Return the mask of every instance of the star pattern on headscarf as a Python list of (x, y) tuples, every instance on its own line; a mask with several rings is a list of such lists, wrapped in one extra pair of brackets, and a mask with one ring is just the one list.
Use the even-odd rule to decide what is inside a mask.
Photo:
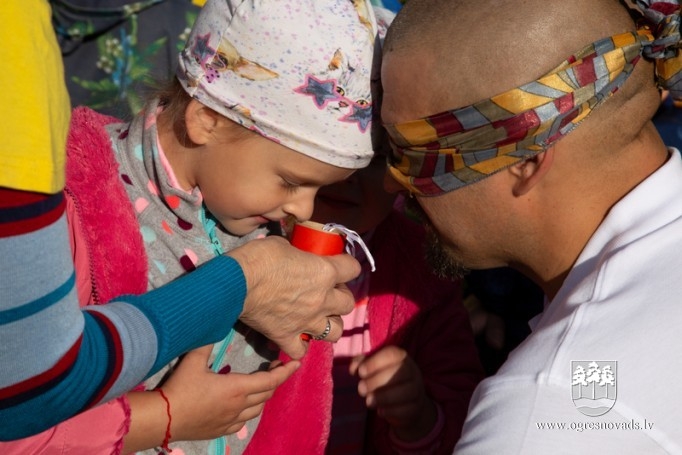
[(215, 54), (215, 50), (209, 46), (210, 33), (205, 34), (204, 36), (198, 35), (194, 44), (191, 49), (192, 54), (203, 67), (205, 62)]
[(312, 96), (317, 107), (322, 108), (331, 101), (340, 99), (341, 97), (336, 91), (336, 81), (333, 79), (321, 80), (311, 75), (307, 75), (305, 84), (302, 85), (294, 90), (295, 92)]
[(357, 103), (351, 103), (351, 112), (339, 120), (352, 123), (357, 122), (360, 131), (364, 133), (367, 129), (372, 119), (372, 107), (371, 103), (367, 104), (361, 105)]

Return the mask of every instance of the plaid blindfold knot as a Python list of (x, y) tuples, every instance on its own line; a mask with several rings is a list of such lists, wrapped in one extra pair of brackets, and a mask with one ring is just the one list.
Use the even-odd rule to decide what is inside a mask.
[(391, 175), (412, 193), (425, 196), (436, 196), (473, 183), (542, 151), (572, 130), (600, 104), (623, 85), (642, 56), (657, 59), (656, 71), (659, 84), (677, 98), (682, 99), (682, 58), (679, 54), (680, 38), (679, 26), (680, 18), (678, 0), (657, 1), (637, 0), (637, 5), (650, 25), (637, 31), (617, 35), (597, 41), (572, 56), (540, 79), (469, 106), (404, 123), (385, 125), (393, 146), (389, 161)]

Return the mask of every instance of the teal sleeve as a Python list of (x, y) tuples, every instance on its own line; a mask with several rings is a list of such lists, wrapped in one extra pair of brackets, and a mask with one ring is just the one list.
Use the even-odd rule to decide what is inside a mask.
[(154, 327), (158, 337), (158, 350), (156, 360), (151, 370), (150, 375), (157, 371), (173, 359), (191, 349), (219, 341), (226, 336), (241, 314), (246, 293), (246, 281), (240, 266), (235, 260), (227, 256), (220, 256), (203, 265), (196, 270), (160, 288), (140, 296), (124, 296), (117, 300), (126, 301), (140, 309), (147, 317)]

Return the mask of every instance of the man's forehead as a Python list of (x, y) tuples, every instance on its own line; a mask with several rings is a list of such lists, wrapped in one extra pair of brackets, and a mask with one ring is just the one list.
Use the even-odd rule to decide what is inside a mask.
[[(412, 23), (414, 31), (396, 38), (394, 47), (399, 50), (385, 54), (382, 75), (384, 80), (386, 112), (382, 116), (384, 123), (397, 123), (420, 118), (477, 103), (539, 78), (575, 52), (591, 42), (632, 28), (623, 7), (613, 0), (614, 6), (605, 0), (575, 0), (569, 5), (559, 0), (539, 0), (520, 3), (512, 0), (495, 2), (495, 8), (486, 8), (493, 4), (493, 0), (477, 1), (463, 1), (452, 13), (448, 8), (437, 20), (437, 24)], [(586, 13), (588, 4), (595, 11), (594, 15)]]
[(381, 114), (383, 123), (398, 123), (424, 117), (434, 113), (438, 107), (435, 102), (439, 95), (441, 83), (437, 79), (437, 65), (432, 54), (426, 48), (424, 52), (401, 51), (389, 53), (384, 57), (382, 67), (382, 80), (383, 92)]
[(428, 36), (406, 48), (387, 53), (383, 58), (382, 71), (383, 98), (382, 105), (382, 119), (384, 123), (399, 123), (425, 117), (441, 112), (463, 107), (491, 97), (528, 81), (540, 75), (537, 69), (518, 63), (522, 56), (494, 45), (488, 40), (484, 43), (465, 33), (459, 40), (456, 34), (452, 36), (452, 45), (444, 47), (439, 40)]

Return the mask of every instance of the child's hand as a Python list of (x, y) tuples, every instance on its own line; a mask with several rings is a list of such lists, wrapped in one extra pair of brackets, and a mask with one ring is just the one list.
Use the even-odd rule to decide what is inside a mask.
[(285, 366), (276, 360), (269, 371), (261, 371), (250, 374), (229, 373), (225, 374), (218, 374), (209, 370), (207, 363), (211, 350), (211, 345), (187, 353), (173, 375), (163, 387), (169, 398), (173, 412), (173, 423), (178, 423), (178, 428), (173, 431), (174, 440), (185, 440), (208, 439), (237, 432), (245, 422), (259, 415), (262, 411), (265, 401), (271, 397), (275, 389), (296, 371), (301, 363), (297, 361), (288, 362)]
[[(237, 432), (241, 429), (245, 422), (257, 416), (262, 412), (265, 401), (271, 397), (275, 389), (296, 371), (300, 365), (300, 361), (291, 361), (284, 365), (277, 361), (273, 362), (270, 370), (247, 374), (232, 373), (220, 374), (210, 371), (207, 364), (213, 346), (205, 346), (186, 354), (166, 383), (162, 387), (170, 403), (172, 420), (171, 429), (171, 441), (186, 440), (205, 440)], [(165, 404), (156, 392), (128, 393), (131, 406), (131, 429), (124, 439), (124, 453), (150, 448), (158, 445), (162, 442), (168, 420)]]
[(435, 425), (437, 417), (437, 411), (435, 405), (427, 395), (424, 387), (420, 370), (416, 363), (410, 358), (405, 350), (395, 346), (387, 346), (376, 352), (369, 357), (359, 356), (353, 359), (350, 366), (350, 374), (358, 374), (360, 381), (358, 387), (359, 394), (366, 398), (367, 407), (376, 409), (379, 416), (387, 421), (398, 438), (407, 441), (417, 440), (427, 435)]

